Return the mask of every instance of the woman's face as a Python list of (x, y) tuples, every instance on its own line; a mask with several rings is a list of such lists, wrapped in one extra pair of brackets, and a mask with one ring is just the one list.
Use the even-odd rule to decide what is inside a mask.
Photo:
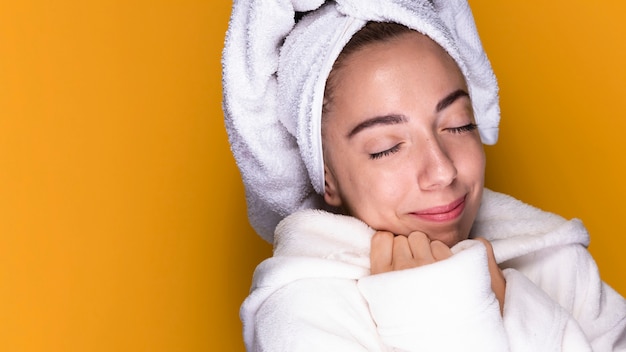
[(374, 229), (388, 231), (400, 235), (407, 235), (414, 231), (424, 232), (432, 240), (439, 240), (451, 246), (467, 238), (481, 201), (484, 178), (485, 156), (475, 122), (465, 80), (453, 59), (439, 46), (429, 38), (413, 31), (384, 42), (372, 43), (347, 56), (342, 66), (335, 72), (332, 99), (323, 120), (322, 133), (324, 150), (326, 191), (324, 197), (328, 204), (344, 208), (347, 213), (361, 219)]

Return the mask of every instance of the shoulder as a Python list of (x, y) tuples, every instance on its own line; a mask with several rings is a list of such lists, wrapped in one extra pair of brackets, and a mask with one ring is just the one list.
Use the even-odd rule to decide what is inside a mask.
[[(303, 210), (290, 215), (280, 222), (276, 229), (274, 237), (274, 256), (288, 256), (313, 257), (330, 259), (334, 258), (340, 261), (350, 258), (369, 258), (369, 251), (371, 238), (375, 231), (369, 227), (363, 222), (353, 217), (335, 214), (319, 210)], [(353, 264), (369, 266), (369, 262), (359, 261)]]
[(540, 209), (527, 204), (507, 195), (485, 189), (483, 200), (480, 210), (472, 230), (471, 237), (483, 237), (492, 242), (497, 261), (501, 262), (506, 261), (550, 248), (554, 249), (565, 246), (574, 245), (585, 247), (589, 244), (589, 235), (581, 221), (577, 219), (568, 220), (558, 215)]
[(303, 350), (312, 351), (325, 349), (351, 351), (357, 346), (359, 350), (365, 346), (369, 346), (368, 350), (376, 350), (380, 344), (374, 323), (371, 318), (367, 304), (359, 292), (354, 280), (327, 278), (306, 278), (308, 279), (294, 281), (278, 289), (265, 299), (262, 304), (252, 311), (250, 302), (244, 302), (242, 309), (242, 319), (249, 336), (246, 343), (250, 346), (260, 347), (264, 350)]

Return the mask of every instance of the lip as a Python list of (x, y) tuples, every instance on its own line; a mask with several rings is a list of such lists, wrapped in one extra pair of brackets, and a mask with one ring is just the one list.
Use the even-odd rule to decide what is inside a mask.
[(465, 202), (466, 196), (464, 196), (446, 205), (433, 207), (428, 209), (423, 210), (412, 213), (414, 215), (419, 218), (429, 221), (438, 222), (445, 222), (454, 220), (458, 218), (463, 213), (465, 206)]

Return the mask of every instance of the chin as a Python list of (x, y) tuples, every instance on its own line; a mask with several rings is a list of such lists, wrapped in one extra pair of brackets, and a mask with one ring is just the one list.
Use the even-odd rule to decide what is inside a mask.
[(431, 241), (436, 240), (440, 241), (447, 245), (447, 246), (451, 248), (458, 243), (469, 238), (469, 229), (468, 231), (456, 229), (451, 231), (447, 232), (440, 233), (436, 235), (432, 235), (427, 232), (427, 235)]

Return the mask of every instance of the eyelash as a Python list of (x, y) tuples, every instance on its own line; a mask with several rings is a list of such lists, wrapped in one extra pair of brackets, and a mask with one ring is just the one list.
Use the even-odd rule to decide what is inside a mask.
[(400, 144), (398, 144), (389, 149), (384, 151), (371, 154), (370, 155), (370, 159), (374, 159), (373, 160), (388, 156), (397, 152), (400, 148)]
[[(370, 159), (374, 160), (378, 159), (394, 154), (399, 151), (400, 147), (400, 143), (391, 148), (380, 152), (370, 154)], [(446, 129), (455, 134), (459, 134), (469, 132), (476, 130), (478, 126), (474, 122), (466, 125), (458, 127)]]
[(461, 133), (470, 132), (476, 130), (478, 126), (474, 123), (472, 123), (459, 127), (452, 128), (446, 129), (449, 131), (453, 133)]

